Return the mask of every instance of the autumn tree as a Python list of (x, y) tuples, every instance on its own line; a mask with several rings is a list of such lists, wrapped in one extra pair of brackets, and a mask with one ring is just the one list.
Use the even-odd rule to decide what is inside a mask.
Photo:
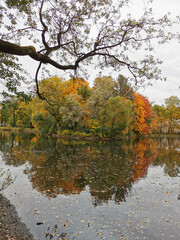
[[(38, 84), (40, 95), (47, 101), (43, 101), (37, 97), (33, 99), (33, 102), (34, 106), (32, 106), (33, 110), (33, 113), (34, 125), (38, 125), (42, 132), (46, 131), (46, 130), (50, 129), (50, 133), (54, 133), (56, 129), (56, 123), (60, 128), (62, 125), (62, 109), (65, 103), (65, 97), (64, 99), (65, 89), (66, 89), (62, 79), (56, 76), (50, 78), (44, 79)], [(51, 123), (53, 127), (51, 128)]]
[(102, 76), (104, 77), (99, 77), (95, 79), (91, 94), (90, 98), (89, 98), (87, 103), (87, 107), (91, 113), (91, 118), (97, 120), (99, 116), (99, 112), (105, 107), (109, 98), (115, 96), (115, 92), (116, 82), (109, 76)]
[[(60, 70), (77, 74), (89, 64), (105, 69), (107, 67), (112, 67), (119, 71), (122, 67), (127, 69), (135, 82), (154, 79), (161, 79), (161, 71), (157, 68), (161, 61), (152, 56), (153, 45), (154, 39), (157, 39), (159, 44), (163, 44), (171, 39), (176, 37), (176, 34), (169, 33), (168, 29), (175, 21), (171, 20), (168, 14), (160, 18), (155, 18), (150, 3), (145, 7), (141, 17), (134, 17), (130, 14), (125, 14), (125, 6), (131, 8), (131, 1), (127, 0), (121, 0), (117, 1), (109, 0), (76, 0), (60, 0), (29, 0), (14, 1), (2, 0), (0, 4), (0, 23), (1, 27), (0, 40), (0, 52), (16, 56), (28, 56), (35, 61), (39, 63), (35, 76), (37, 91), (40, 97), (45, 98), (39, 93), (38, 82), (39, 73), (43, 66), (50, 65)], [(137, 58), (137, 54), (141, 50), (145, 53)]]
[(177, 128), (177, 129), (180, 128), (180, 122), (179, 124), (180, 114), (180, 101), (178, 97), (176, 96), (172, 96), (166, 99), (165, 100), (165, 105), (154, 105), (153, 108), (156, 113), (158, 116), (159, 128), (159, 132), (162, 133), (174, 132), (174, 129)]
[(16, 122), (17, 127), (28, 127), (32, 128), (33, 127), (32, 122), (32, 110), (30, 104), (29, 104), (24, 101), (19, 101), (18, 103), (18, 107), (16, 111), (17, 124)]
[[(33, 101), (35, 106), (32, 108), (34, 109), (33, 113), (34, 117), (33, 118), (35, 122), (39, 127), (42, 134), (46, 131), (50, 133), (55, 133), (59, 129), (69, 129), (74, 131), (79, 130), (79, 127), (84, 125), (84, 118), (86, 114), (85, 104), (90, 93), (90, 88), (88, 82), (82, 79), (71, 79), (67, 81), (63, 81), (63, 79), (56, 76), (42, 80), (39, 84), (39, 91), (41, 95), (47, 101), (44, 101), (36, 97)], [(52, 123), (52, 128), (50, 127)]]
[(152, 107), (150, 109), (149, 124), (149, 133), (157, 133), (159, 128), (159, 118), (155, 111), (154, 111)]
[(137, 133), (142, 134), (153, 133), (157, 131), (158, 129), (158, 121), (159, 121), (158, 117), (156, 113), (151, 106), (148, 99), (140, 94), (136, 93), (134, 93), (134, 98), (133, 103), (134, 107), (135, 121), (134, 129)]
[(168, 127), (166, 116), (166, 109), (164, 105), (160, 105), (162, 106), (156, 104), (156, 105), (153, 106), (153, 109), (156, 114), (158, 117), (158, 129), (159, 133), (163, 133), (164, 132), (164, 128), (167, 124)]
[(132, 130), (133, 116), (133, 105), (130, 100), (124, 99), (123, 99), (119, 96), (113, 98), (109, 98), (107, 104), (104, 109), (100, 111), (101, 120), (108, 129), (107, 132), (109, 136), (120, 136), (124, 134), (124, 135), (130, 133), (130, 130)]
[(112, 136), (119, 136), (128, 134), (132, 130), (133, 116), (133, 105), (130, 100), (124, 99), (119, 96), (116, 97), (107, 99), (109, 100), (105, 109), (101, 111), (101, 117), (103, 117), (103, 121), (107, 127), (108, 127), (110, 132), (108, 133)]
[(62, 102), (63, 100), (64, 93), (65, 91), (65, 87), (63, 83), (63, 79), (56, 76), (55, 76), (41, 80), (38, 87), (39, 87), (39, 91), (41, 96), (46, 99), (49, 104), (53, 106), (54, 105), (56, 105)]
[(3, 102), (1, 105), (1, 112), (0, 110), (1, 118), (1, 123), (2, 125), (6, 125), (9, 117), (10, 116), (10, 112), (8, 106), (8, 105)]
[(89, 83), (85, 80), (81, 78), (73, 78), (65, 82), (66, 87), (65, 94), (70, 95), (68, 94), (73, 94), (81, 104), (82, 105), (84, 105), (89, 97), (91, 93), (91, 88), (89, 87)]
[(22, 93), (16, 95), (10, 94), (4, 94), (4, 100), (2, 101), (1, 112), (1, 122), (4, 124), (9, 124), (13, 127), (20, 126), (18, 123), (18, 121), (22, 123), (24, 122), (27, 128), (27, 125), (31, 126), (30, 122), (31, 116), (31, 111), (32, 110), (28, 109), (28, 104), (31, 100), (31, 98), (29, 95)]
[(12, 127), (16, 127), (17, 125), (17, 118), (16, 114), (18, 107), (18, 99), (14, 96), (10, 97), (12, 98), (6, 99), (6, 100), (2, 102), (1, 116), (1, 120), (4, 124), (8, 124), (12, 126)]
[(134, 95), (134, 99), (133, 103), (134, 107), (135, 121), (135, 126), (134, 130), (138, 133), (140, 134), (144, 134), (148, 133), (149, 127), (148, 123), (147, 125), (147, 120), (149, 116), (150, 112), (150, 105), (147, 99), (143, 96), (141, 94), (135, 93)]
[(75, 131), (79, 130), (80, 127), (83, 126), (83, 108), (82, 106), (76, 97), (76, 95), (72, 93), (65, 97), (65, 103), (63, 107), (62, 108), (62, 121), (63, 127), (64, 127), (71, 130)]
[(133, 89), (128, 81), (128, 79), (124, 76), (120, 74), (119, 75), (117, 79), (117, 88), (116, 86), (117, 95), (118, 95), (127, 99), (130, 99), (132, 102), (134, 94), (134, 93)]
[(180, 129), (180, 122), (179, 124), (180, 118), (180, 99), (176, 96), (172, 96), (170, 97), (166, 99), (165, 98), (166, 110), (166, 114), (168, 121), (169, 119), (170, 128), (172, 128), (179, 127)]

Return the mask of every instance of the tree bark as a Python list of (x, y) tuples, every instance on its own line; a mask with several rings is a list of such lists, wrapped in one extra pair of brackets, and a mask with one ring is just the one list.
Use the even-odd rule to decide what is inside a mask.
[(2, 52), (14, 55), (21, 56), (29, 56), (33, 59), (39, 62), (47, 64), (47, 63), (50, 64), (55, 67), (62, 70), (73, 69), (77, 68), (74, 66), (76, 65), (62, 65), (53, 60), (48, 56), (37, 52), (35, 48), (36, 47), (30, 46), (20, 46), (16, 44), (7, 41), (1, 40), (0, 41), (0, 52)]

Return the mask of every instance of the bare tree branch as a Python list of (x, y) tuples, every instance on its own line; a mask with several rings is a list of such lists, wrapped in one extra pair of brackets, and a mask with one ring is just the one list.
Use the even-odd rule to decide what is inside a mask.
[(48, 30), (48, 28), (44, 22), (42, 16), (42, 11), (44, 3), (44, 0), (42, 0), (42, 1), (39, 13), (40, 21), (43, 27), (42, 36), (42, 41), (44, 45), (47, 50), (49, 49), (49, 47), (46, 41), (45, 36), (45, 35)]

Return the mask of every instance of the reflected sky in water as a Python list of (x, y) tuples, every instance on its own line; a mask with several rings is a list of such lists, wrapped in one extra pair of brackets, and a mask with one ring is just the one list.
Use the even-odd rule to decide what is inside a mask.
[(3, 131), (0, 135), (0, 167), (11, 172), (14, 181), (3, 193), (16, 207), (19, 214), (37, 240), (50, 239), (84, 239), (88, 240), (95, 239), (168, 239), (180, 239), (179, 231), (180, 225), (179, 213), (180, 209), (180, 141), (179, 137), (173, 138), (147, 139), (105, 142), (65, 140), (54, 138), (44, 138), (31, 134), (11, 134)]

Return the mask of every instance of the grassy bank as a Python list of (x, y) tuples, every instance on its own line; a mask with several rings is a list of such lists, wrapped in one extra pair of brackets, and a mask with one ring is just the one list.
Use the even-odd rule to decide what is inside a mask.
[(25, 128), (11, 127), (0, 127), (0, 131), (4, 131), (15, 132), (26, 132), (29, 133), (27, 132), (32, 133), (38, 133), (38, 130), (33, 128)]

